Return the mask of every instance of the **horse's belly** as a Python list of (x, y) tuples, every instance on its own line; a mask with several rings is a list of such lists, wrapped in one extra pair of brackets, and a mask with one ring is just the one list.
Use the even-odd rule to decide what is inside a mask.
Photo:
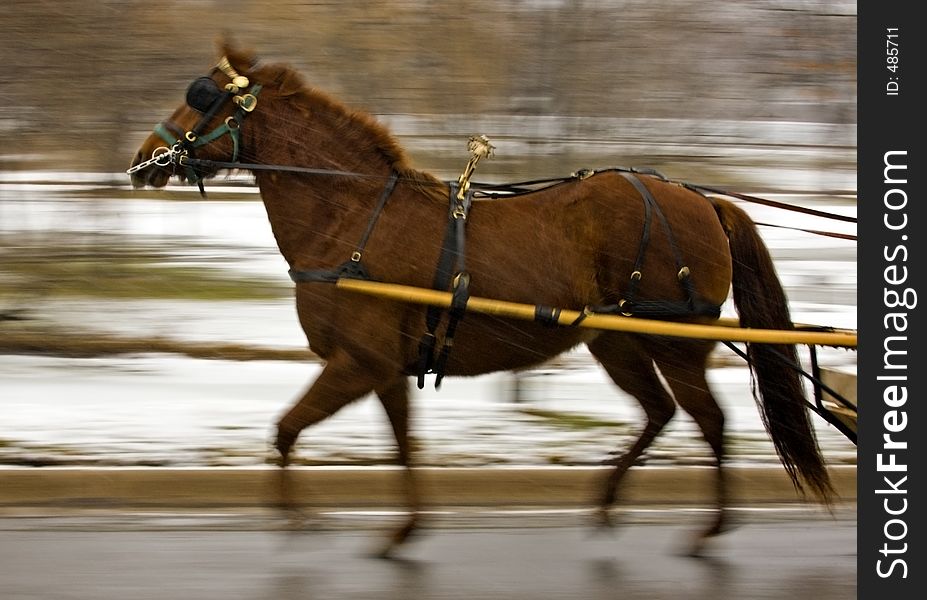
[(467, 315), (459, 325), (447, 363), (446, 374), (468, 376), (530, 367), (540, 364), (598, 336), (600, 332), (590, 329), (558, 327), (548, 327), (534, 323), (476, 315)]

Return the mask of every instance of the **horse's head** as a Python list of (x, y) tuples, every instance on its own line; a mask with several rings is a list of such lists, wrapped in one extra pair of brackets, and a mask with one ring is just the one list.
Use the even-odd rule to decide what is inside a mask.
[(203, 179), (213, 176), (219, 169), (218, 165), (204, 164), (198, 161), (233, 162), (238, 161), (240, 148), (240, 126), (257, 105), (261, 87), (247, 76), (255, 63), (251, 57), (222, 44), (223, 55), (209, 74), (195, 79), (188, 87), (184, 103), (166, 120), (157, 125), (153, 133), (144, 141), (133, 159), (129, 173), (134, 187), (138, 188), (146, 186), (164, 187), (172, 175), (199, 184), (201, 191)]

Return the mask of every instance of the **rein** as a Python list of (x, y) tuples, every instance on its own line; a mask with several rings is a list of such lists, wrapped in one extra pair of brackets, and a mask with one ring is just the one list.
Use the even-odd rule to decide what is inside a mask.
[(255, 163), (244, 163), (236, 161), (217, 161), (204, 159), (188, 158), (183, 163), (195, 167), (203, 167), (209, 169), (239, 169), (255, 171), (271, 171), (348, 177), (374, 179), (387, 179), (392, 176), (368, 174), (358, 172), (287, 165), (270, 165)]
[(754, 203), (793, 211), (815, 216), (823, 217), (846, 222), (857, 223), (857, 218), (825, 212), (775, 201), (723, 190), (706, 186), (676, 182), (691, 189), (705, 193), (710, 193), (727, 196)]
[[(619, 166), (593, 170), (582, 169), (566, 177), (548, 178), (498, 184), (482, 182), (471, 182), (471, 188), (475, 198), (500, 199), (535, 192), (572, 181), (585, 179), (595, 174), (611, 171), (622, 173), (632, 173), (658, 176), (668, 182), (683, 186), (697, 192), (728, 196), (752, 203), (764, 205), (799, 213), (852, 223), (856, 223), (858, 218), (799, 206), (740, 193), (727, 191), (722, 189), (665, 178), (651, 168), (623, 167)], [(187, 157), (180, 159), (184, 165), (209, 169), (236, 169), (258, 171), (270, 171), (374, 179), (386, 179), (386, 176), (362, 173), (358, 172), (287, 165), (271, 165), (255, 163), (244, 163), (236, 161), (219, 161)], [(855, 235), (763, 223), (758, 225), (781, 228), (849, 240), (858, 240)], [(155, 163), (163, 167), (176, 162), (166, 152), (157, 156), (164, 157), (161, 162), (151, 159), (148, 163)], [(443, 181), (432, 185), (444, 187), (453, 182)], [(420, 186), (424, 182), (417, 181)]]

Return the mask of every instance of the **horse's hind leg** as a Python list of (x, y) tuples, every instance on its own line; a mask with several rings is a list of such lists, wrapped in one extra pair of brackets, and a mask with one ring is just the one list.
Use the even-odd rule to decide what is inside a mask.
[(708, 386), (706, 376), (707, 357), (715, 343), (702, 341), (678, 341), (663, 347), (663, 351), (655, 353), (655, 360), (672, 391), (678, 404), (694, 419), (714, 455), (717, 467), (715, 485), (717, 513), (713, 522), (697, 536), (690, 552), (697, 555), (705, 540), (724, 531), (726, 523), (727, 483), (723, 463), (725, 458), (724, 437), (724, 415)]
[(386, 412), (396, 440), (398, 462), (404, 469), (405, 494), (409, 511), (409, 517), (405, 524), (393, 533), (385, 546), (378, 554), (386, 558), (413, 533), (418, 523), (420, 504), (417, 484), (413, 470), (412, 449), (409, 434), (409, 408), (408, 377), (402, 376), (377, 388), (376, 392)]
[(646, 424), (640, 435), (631, 448), (618, 458), (606, 481), (600, 501), (599, 519), (603, 525), (610, 525), (608, 510), (615, 501), (620, 482), (629, 469), (671, 419), (675, 411), (675, 403), (658, 376), (652, 361), (640, 343), (640, 339), (626, 334), (609, 333), (600, 335), (588, 344), (589, 350), (619, 387), (639, 401), (646, 415)]

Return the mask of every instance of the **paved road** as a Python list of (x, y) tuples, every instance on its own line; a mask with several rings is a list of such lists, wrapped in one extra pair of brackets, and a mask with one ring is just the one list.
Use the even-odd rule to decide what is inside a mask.
[(746, 509), (735, 512), (740, 526), (715, 542), (706, 558), (695, 559), (678, 554), (687, 537), (707, 515), (691, 510), (628, 511), (624, 525), (613, 533), (597, 535), (586, 526), (587, 514), (574, 511), (439, 512), (431, 515), (430, 526), (392, 561), (368, 556), (385, 533), (383, 526), (399, 518), (395, 513), (327, 512), (314, 532), (285, 532), (273, 515), (81, 513), (68, 516), (7, 515), (0, 519), (0, 588), (4, 600), (151, 600), (432, 599), (502, 600), (563, 598), (573, 600), (620, 599), (784, 599), (843, 600), (856, 597), (856, 507), (842, 507), (832, 516), (815, 509), (781, 507), (777, 509)]

